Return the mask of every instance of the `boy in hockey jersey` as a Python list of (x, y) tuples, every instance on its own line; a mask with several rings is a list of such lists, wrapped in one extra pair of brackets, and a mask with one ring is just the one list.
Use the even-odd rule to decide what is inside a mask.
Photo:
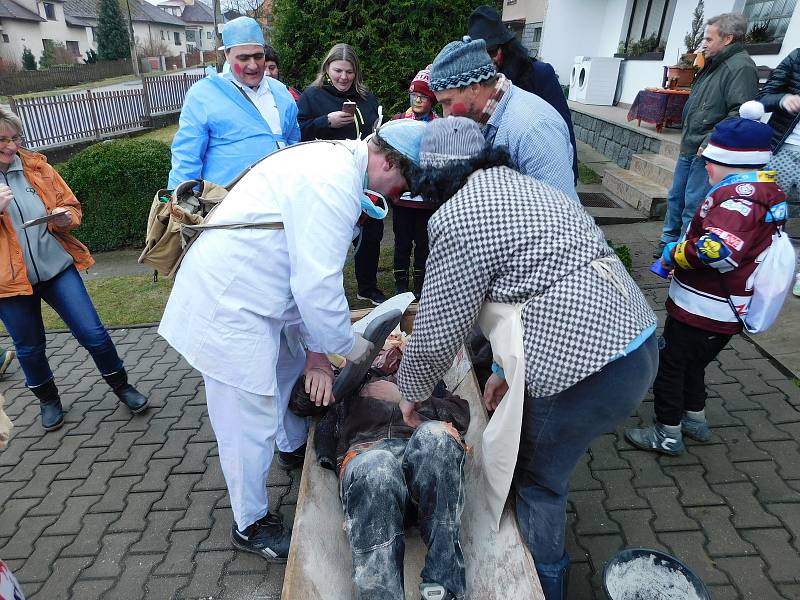
[(684, 240), (667, 244), (663, 251), (662, 262), (667, 269), (674, 269), (666, 306), (668, 314), (661, 342), (658, 373), (653, 386), (655, 414), (655, 424), (643, 429), (628, 429), (625, 438), (636, 447), (673, 456), (684, 452), (683, 435), (699, 441), (708, 441), (712, 435), (704, 414), (706, 396), (704, 377), (705, 368), (742, 328), (742, 319), (747, 313), (752, 293), (752, 276), (762, 255), (771, 244), (773, 234), (786, 220), (787, 206), (785, 194), (777, 184), (775, 171), (760, 171), (770, 158), (771, 127), (758, 121), (764, 112), (761, 104), (747, 101), (740, 109), (740, 118), (727, 119), (716, 126), (702, 154), (712, 187), (690, 224)]

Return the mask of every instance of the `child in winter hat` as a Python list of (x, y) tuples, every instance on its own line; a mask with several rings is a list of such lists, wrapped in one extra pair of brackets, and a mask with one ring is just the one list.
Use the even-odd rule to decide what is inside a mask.
[(419, 120), (426, 122), (430, 121), (440, 116), (433, 110), (433, 106), (437, 103), (436, 97), (429, 87), (429, 80), (430, 70), (432, 65), (428, 65), (427, 67), (419, 71), (412, 81), (409, 88), (410, 100), (410, 106), (404, 113), (396, 115), (393, 119), (399, 119), (403, 118)]
[[(742, 331), (753, 293), (751, 280), (762, 254), (772, 243), (772, 235), (785, 223), (787, 208), (785, 195), (776, 182), (775, 171), (759, 171), (770, 158), (771, 127), (759, 121), (765, 111), (760, 103), (751, 100), (740, 107), (740, 118), (727, 119), (717, 124), (702, 154), (712, 187), (696, 212), (682, 241), (667, 244), (661, 257), (664, 267), (674, 269), (666, 306), (668, 315), (662, 336), (663, 346), (659, 355), (659, 369), (653, 386), (655, 421), (651, 427), (626, 430), (625, 439), (638, 448), (674, 456), (684, 452), (683, 435), (705, 443), (712, 435), (704, 413), (706, 395), (704, 379), (705, 368), (727, 344), (732, 336)], [(421, 149), (420, 164), (425, 163)]]

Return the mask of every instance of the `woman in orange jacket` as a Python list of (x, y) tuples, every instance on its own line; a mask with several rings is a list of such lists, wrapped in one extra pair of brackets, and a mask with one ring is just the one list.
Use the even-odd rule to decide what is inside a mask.
[(80, 224), (82, 214), (80, 204), (62, 178), (47, 162), (43, 155), (22, 150), (22, 122), (13, 114), (0, 108), (0, 318), (12, 339), (29, 388), (40, 401), (42, 424), (47, 432), (63, 426), (64, 415), (58, 391), (46, 355), (46, 339), (41, 313), (41, 300), (47, 302), (65, 322), (77, 339), (89, 352), (104, 378), (121, 401), (134, 413), (142, 412), (149, 401), (129, 383), (123, 364), (107, 331), (101, 322), (78, 273), (94, 263), (87, 248), (68, 232)]

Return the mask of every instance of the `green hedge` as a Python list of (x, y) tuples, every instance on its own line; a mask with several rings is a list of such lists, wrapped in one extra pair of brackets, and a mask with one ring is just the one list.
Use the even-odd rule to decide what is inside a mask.
[(311, 83), (327, 51), (336, 43), (345, 42), (356, 48), (367, 85), (383, 106), (386, 121), (396, 113), (408, 108), (408, 87), (415, 74), (431, 62), (446, 43), (460, 38), (467, 33), (467, 18), (474, 8), (483, 4), (493, 4), (502, 11), (502, 3), (483, 0), (395, 0), (388, 2), (371, 2), (348, 0), (276, 0), (273, 6), (275, 17), (273, 41), (280, 58), (282, 80), (301, 89)]
[(74, 234), (93, 251), (105, 251), (134, 246), (141, 247), (144, 242), (147, 217), (155, 192), (166, 185), (170, 168), (170, 147), (163, 142), (146, 139), (122, 139), (93, 145), (75, 155), (60, 167), (60, 173), (82, 204), (83, 218), (81, 226), (75, 230)]

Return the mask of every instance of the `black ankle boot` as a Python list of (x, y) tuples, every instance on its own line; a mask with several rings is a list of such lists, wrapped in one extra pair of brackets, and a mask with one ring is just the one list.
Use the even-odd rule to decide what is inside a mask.
[(120, 400), (135, 414), (144, 411), (148, 404), (148, 399), (128, 383), (127, 374), (124, 368), (114, 373), (102, 376)]
[(43, 428), (47, 431), (52, 431), (60, 428), (64, 422), (64, 414), (57, 387), (53, 379), (43, 384), (29, 388), (40, 401), (41, 420)]
[(425, 269), (414, 269), (413, 278), (414, 290), (414, 294), (418, 301), (422, 291), (425, 273)]
[(409, 291), (409, 275), (408, 270), (399, 270), (395, 269), (394, 272), (395, 285), (397, 294), (405, 293)]

